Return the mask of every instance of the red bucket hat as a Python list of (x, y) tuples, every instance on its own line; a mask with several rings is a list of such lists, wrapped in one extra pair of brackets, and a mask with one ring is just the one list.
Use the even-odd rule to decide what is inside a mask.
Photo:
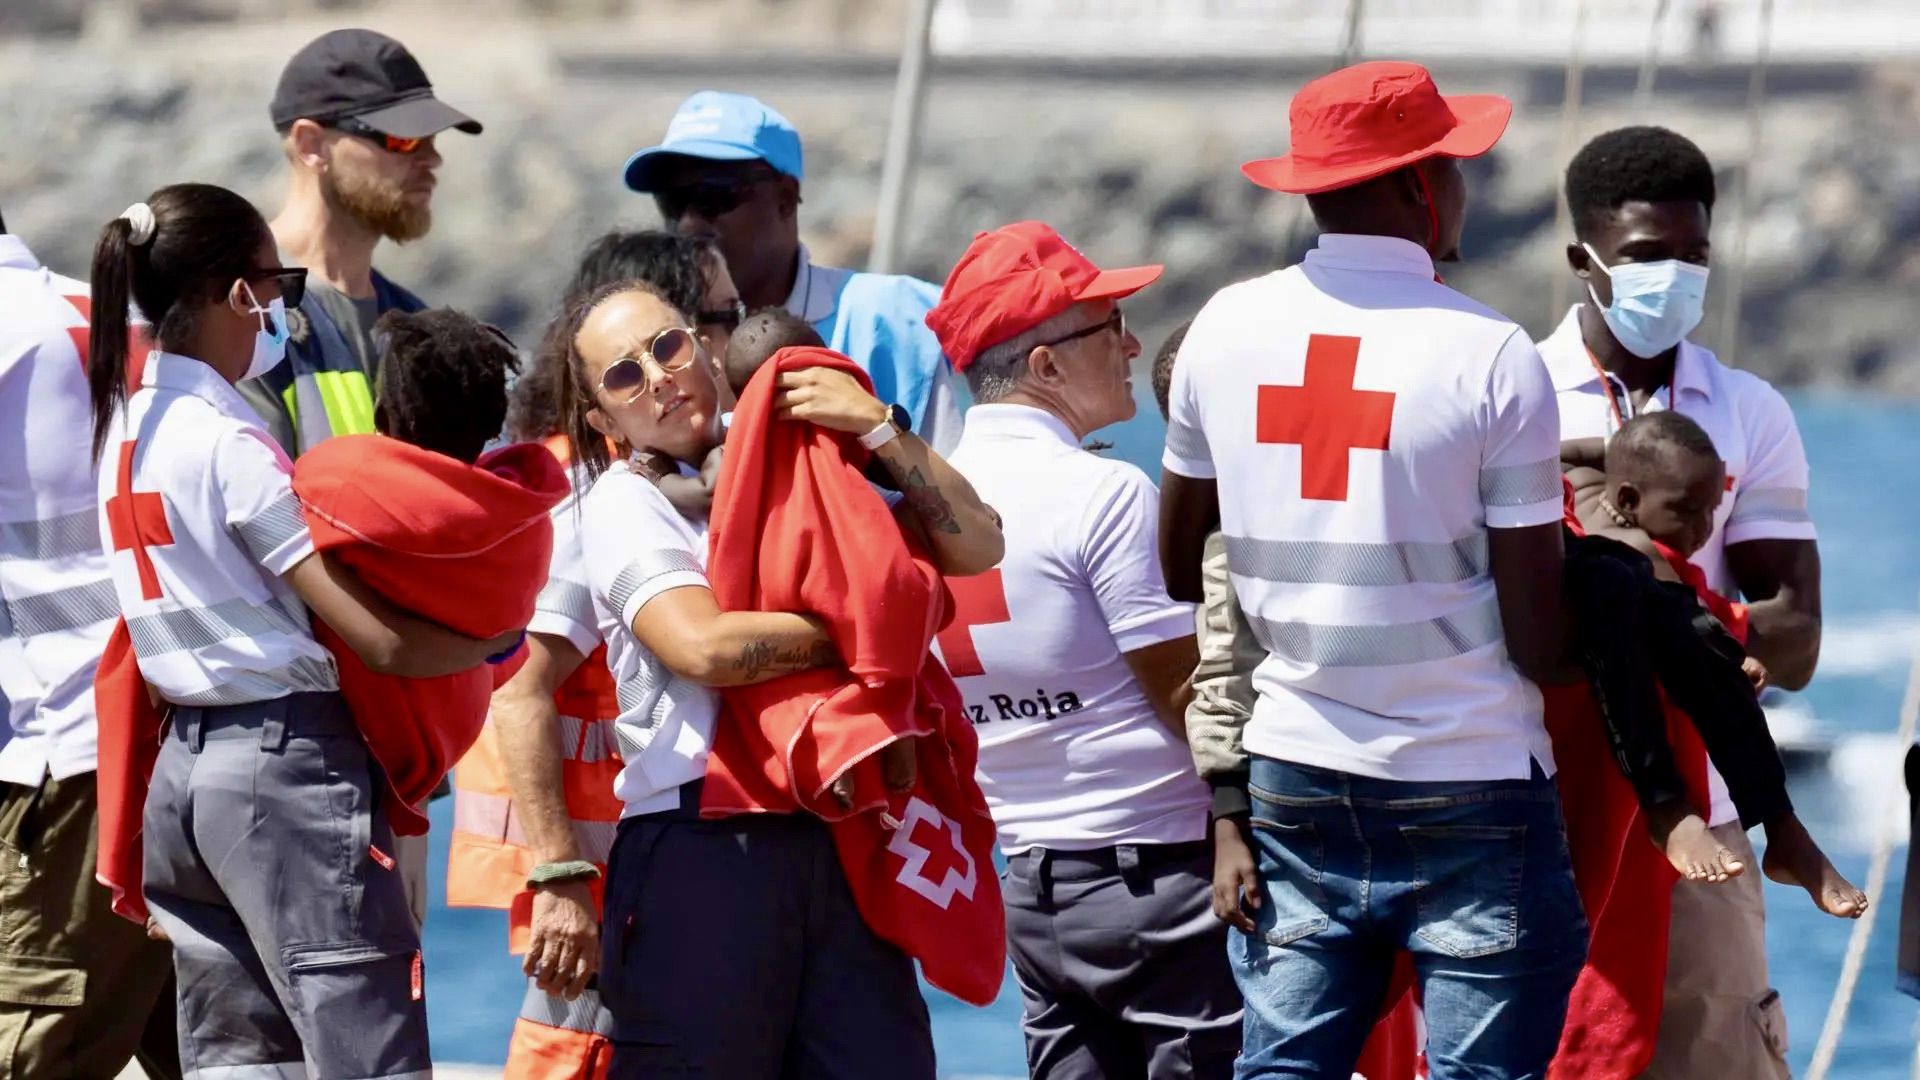
[(1102, 271), (1047, 224), (1026, 220), (977, 235), (946, 280), (939, 303), (925, 317), (955, 370), (963, 371), (981, 351), (1015, 337), (1083, 301), (1124, 298), (1155, 281), (1164, 270), (1160, 264)]
[(1286, 155), (1244, 163), (1241, 170), (1250, 180), (1266, 188), (1296, 194), (1314, 194), (1351, 186), (1431, 156), (1472, 158), (1488, 152), (1504, 132), (1512, 112), (1512, 102), (1495, 94), (1441, 97), (1427, 69), (1414, 63), (1378, 61), (1352, 65), (1310, 82), (1295, 95), (1290, 105), (1290, 149)]

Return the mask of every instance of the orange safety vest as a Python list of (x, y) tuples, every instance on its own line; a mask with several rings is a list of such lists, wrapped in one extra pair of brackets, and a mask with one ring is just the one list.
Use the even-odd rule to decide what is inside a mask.
[[(454, 770), (455, 811), (447, 880), (449, 906), (502, 908), (509, 912), (509, 952), (523, 954), (530, 940), (532, 893), (525, 884), (536, 862), (519, 824), (492, 722)], [(613, 724), (620, 711), (603, 644), (590, 655), (554, 693), (561, 727), (563, 794), (582, 857), (605, 869), (623, 806), (612, 790), (621, 765)], [(604, 1080), (610, 1055), (606, 1017), (593, 990), (572, 1004), (544, 995), (531, 982), (509, 1045), (505, 1080)], [(564, 437), (544, 441), (564, 466), (569, 458)], [(601, 902), (601, 878), (591, 883), (596, 910)]]

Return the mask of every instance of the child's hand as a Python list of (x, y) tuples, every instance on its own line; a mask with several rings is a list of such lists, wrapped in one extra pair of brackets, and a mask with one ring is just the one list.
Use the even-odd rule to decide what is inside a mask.
[(1764, 691), (1768, 685), (1769, 673), (1764, 664), (1756, 658), (1749, 656), (1742, 663), (1742, 669), (1752, 684), (1756, 696)]
[(724, 446), (719, 446), (710, 451), (704, 460), (700, 473), (701, 482), (711, 491), (716, 485), (722, 465), (724, 453)]

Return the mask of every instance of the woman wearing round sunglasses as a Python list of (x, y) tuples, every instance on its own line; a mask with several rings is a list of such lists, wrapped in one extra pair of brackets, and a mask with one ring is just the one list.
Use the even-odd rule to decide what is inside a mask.
[[(688, 471), (720, 442), (721, 387), (690, 319), (649, 286), (629, 283), (600, 289), (574, 306), (559, 411), (577, 460), (598, 477), (581, 504), (581, 546), (593, 607), (618, 690), (623, 767), (613, 789), (625, 808), (608, 869), (599, 992), (614, 1019), (612, 1075), (640, 1077), (671, 1073), (826, 1080), (922, 1080), (934, 1074), (928, 1018), (909, 958), (872, 934), (857, 913), (825, 826), (810, 817), (768, 814), (699, 821), (700, 782), (719, 705), (715, 687), (753, 684), (839, 662), (821, 621), (803, 613), (719, 610), (705, 574), (706, 524), (683, 516), (629, 461), (638, 451), (657, 451)], [(962, 478), (910, 433), (894, 432), (875, 451), (908, 496), (894, 514), (902, 527), (924, 538), (943, 572), (965, 575), (990, 569), (1003, 552), (997, 521)], [(782, 418), (864, 436), (884, 434), (896, 415), (842, 372), (811, 369), (782, 375), (775, 407)]]

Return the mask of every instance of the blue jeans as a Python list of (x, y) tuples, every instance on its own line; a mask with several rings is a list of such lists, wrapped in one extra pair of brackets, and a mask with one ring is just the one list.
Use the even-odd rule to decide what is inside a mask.
[(1251, 768), (1252, 840), (1266, 898), (1254, 913), (1258, 935), (1231, 932), (1229, 955), (1247, 1006), (1238, 1078), (1347, 1078), (1380, 1011), (1397, 952), (1411, 952), (1427, 1030), (1431, 1080), (1527, 1080), (1544, 1077), (1558, 1042), (1572, 986), (1585, 956), (1588, 930), (1574, 882), (1555, 787), (1537, 768), (1531, 780), (1417, 783), (1373, 779), (1254, 756)]

